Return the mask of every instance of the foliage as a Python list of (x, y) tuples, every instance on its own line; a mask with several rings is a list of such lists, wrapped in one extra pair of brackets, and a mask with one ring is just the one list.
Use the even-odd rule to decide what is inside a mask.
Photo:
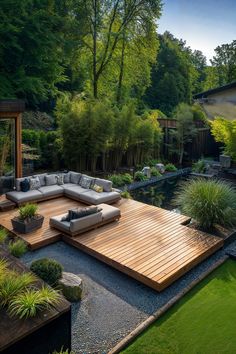
[(184, 103), (182, 103), (177, 106), (175, 113), (176, 123), (176, 128), (173, 132), (172, 130), (172, 135), (174, 139), (173, 143), (172, 150), (178, 154), (179, 158), (179, 163), (181, 166), (183, 159), (183, 158), (185, 151), (185, 144), (191, 142), (197, 131), (196, 130), (193, 119), (193, 115), (192, 110), (190, 106)]
[(28, 221), (36, 215), (38, 209), (38, 205), (36, 204), (31, 204), (29, 203), (19, 208), (19, 218), (22, 220)]
[(122, 175), (121, 174), (122, 180), (124, 183), (125, 184), (131, 184), (133, 181), (133, 177), (128, 173), (126, 173)]
[(17, 239), (19, 240), (9, 242), (8, 247), (9, 252), (14, 256), (18, 258), (19, 258), (24, 255), (27, 251), (28, 249), (26, 244), (23, 240)]
[(161, 173), (154, 167), (152, 167), (151, 170), (151, 175), (155, 177), (160, 177), (161, 175)]
[(232, 260), (228, 260), (215, 270), (185, 295), (172, 307), (159, 318), (140, 335), (125, 349), (120, 353), (125, 354), (186, 354), (207, 353), (211, 354), (216, 353), (234, 353), (236, 350), (236, 340), (232, 323), (236, 309), (235, 295), (236, 291), (236, 263)]
[(4, 276), (5, 277), (6, 275), (7, 268), (8, 266), (8, 262), (4, 259), (0, 258), (0, 283)]
[(25, 291), (18, 294), (10, 301), (9, 306), (9, 314), (12, 316), (16, 316), (20, 318), (20, 319), (32, 317), (36, 316), (37, 313), (46, 309), (48, 309), (59, 302), (60, 296), (58, 292), (48, 286), (44, 286), (40, 289), (26, 289)]
[(61, 349), (58, 353), (58, 351), (53, 351), (53, 353), (51, 354), (76, 354), (74, 352), (67, 350), (69, 349), (65, 350), (62, 348)]
[(184, 213), (197, 221), (202, 228), (207, 230), (212, 229), (215, 224), (224, 225), (236, 225), (236, 192), (231, 186), (221, 181), (199, 179), (195, 180), (195, 179), (184, 183), (177, 196), (176, 202)]
[(54, 120), (52, 116), (45, 112), (35, 111), (25, 111), (22, 115), (22, 125), (23, 129), (28, 129), (33, 131), (38, 130), (45, 131), (53, 129), (54, 125)]
[(227, 44), (223, 44), (219, 46), (215, 49), (215, 55), (211, 61), (212, 67), (217, 69), (216, 70), (218, 78), (218, 85), (221, 86), (232, 82), (236, 80), (236, 40), (233, 40), (231, 43)]
[(169, 163), (165, 165), (165, 171), (168, 172), (173, 172), (177, 171), (177, 170), (176, 166), (171, 163)]
[(233, 158), (232, 159), (236, 160), (236, 120), (232, 121), (226, 120), (222, 118), (218, 117), (211, 122), (211, 130), (214, 137), (217, 142), (222, 142), (225, 146), (224, 150), (225, 154), (229, 155)]
[(2, 228), (0, 228), (0, 244), (3, 244), (6, 240), (8, 235), (8, 231), (6, 229)]
[(198, 91), (200, 88), (205, 78), (204, 75), (204, 69), (206, 65), (206, 59), (200, 51), (192, 52), (190, 48), (186, 46), (184, 41), (176, 39), (169, 32), (165, 32), (163, 35), (159, 35), (160, 47), (155, 64), (152, 69), (152, 82), (145, 95), (145, 99), (151, 108), (158, 108), (168, 116), (170, 116), (178, 104), (183, 102), (190, 103), (193, 92)]
[(50, 285), (55, 285), (60, 278), (62, 277), (62, 273), (63, 269), (62, 265), (55, 260), (54, 259), (42, 258), (44, 259), (40, 259), (33, 262), (32, 263), (30, 268), (32, 272), (33, 272)]
[(199, 173), (205, 173), (206, 171), (206, 164), (204, 160), (198, 160), (197, 162), (193, 164), (192, 169), (194, 172)]
[(132, 197), (129, 192), (128, 190), (125, 190), (121, 192), (121, 197), (127, 199), (132, 199)]
[(27, 272), (29, 273), (17, 274), (16, 272), (8, 270), (7, 275), (0, 279), (0, 303), (3, 307), (4, 306), (8, 305), (11, 299), (16, 296), (20, 293), (30, 285), (31, 285), (36, 281), (36, 277), (31, 273)]
[(135, 172), (134, 180), (137, 181), (144, 181), (148, 179), (146, 175), (144, 175), (144, 173), (140, 171), (136, 171), (138, 172)]

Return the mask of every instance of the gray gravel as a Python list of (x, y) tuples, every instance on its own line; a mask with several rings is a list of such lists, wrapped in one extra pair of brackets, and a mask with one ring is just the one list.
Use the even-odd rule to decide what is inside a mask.
[[(160, 294), (116, 270), (106, 265), (92, 257), (62, 242), (60, 242), (33, 252), (29, 252), (23, 257), (23, 261), (28, 265), (34, 260), (43, 257), (53, 258), (59, 261), (64, 267), (65, 271), (71, 272), (77, 274), (82, 278), (84, 286), (84, 294), (81, 302), (72, 305), (72, 345), (73, 349), (76, 354), (83, 353), (106, 353), (138, 325), (190, 283), (225, 254), (224, 250), (219, 251), (184, 276)], [(236, 249), (236, 242), (227, 248), (231, 247)]]

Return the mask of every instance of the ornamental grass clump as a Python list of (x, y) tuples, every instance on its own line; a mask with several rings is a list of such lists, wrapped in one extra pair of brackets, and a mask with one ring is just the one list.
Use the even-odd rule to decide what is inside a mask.
[(11, 254), (16, 257), (19, 258), (24, 255), (27, 251), (27, 247), (26, 243), (22, 240), (18, 239), (20, 240), (12, 241), (10, 242), (8, 246), (8, 249)]
[(0, 228), (0, 244), (4, 244), (7, 238), (8, 234), (7, 230), (3, 228)]
[(24, 206), (19, 208), (19, 217), (21, 220), (30, 221), (36, 214), (38, 209), (38, 205), (36, 204), (27, 204)]
[(183, 183), (176, 197), (176, 203), (180, 208), (183, 213), (189, 216), (198, 223), (201, 228), (207, 230), (211, 230), (217, 224), (223, 226), (231, 226), (236, 225), (236, 191), (232, 186), (224, 182), (220, 181), (200, 179), (195, 179), (184, 183)]
[(60, 300), (60, 296), (59, 292), (52, 289), (44, 285), (41, 289), (34, 289), (29, 288), (24, 291), (16, 296), (10, 301), (9, 306), (9, 314), (12, 316), (16, 316), (21, 319), (25, 318), (34, 317), (40, 311), (48, 309), (54, 305), (58, 304)]

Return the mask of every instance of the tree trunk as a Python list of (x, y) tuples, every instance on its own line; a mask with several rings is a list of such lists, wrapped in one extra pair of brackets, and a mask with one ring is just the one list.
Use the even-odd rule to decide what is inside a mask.
[(97, 0), (94, 0), (94, 13), (93, 32), (93, 92), (94, 98), (98, 98), (98, 84), (97, 65)]
[(125, 31), (123, 31), (122, 40), (122, 45), (121, 58), (120, 69), (118, 85), (117, 92), (117, 103), (120, 104), (122, 99), (122, 87), (124, 72), (124, 66), (125, 48)]

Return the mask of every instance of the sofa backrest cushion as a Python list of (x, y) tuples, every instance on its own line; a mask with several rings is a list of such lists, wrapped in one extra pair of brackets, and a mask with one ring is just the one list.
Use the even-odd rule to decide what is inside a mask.
[(91, 228), (92, 225), (95, 225), (101, 222), (102, 222), (102, 213), (101, 211), (94, 214), (92, 214), (82, 218), (71, 220), (70, 225), (70, 231), (75, 233), (81, 231), (79, 230), (87, 229)]
[(106, 192), (111, 192), (112, 190), (112, 182), (108, 180), (102, 179), (97, 178), (95, 181), (95, 184), (99, 186), (103, 187), (103, 191)]
[(101, 209), (103, 208), (96, 206), (88, 206), (90, 207), (81, 208), (69, 209), (67, 214), (66, 215), (62, 217), (61, 221), (69, 221), (81, 218), (86, 217), (89, 215), (95, 214), (103, 210)]
[(81, 173), (73, 172), (71, 170), (70, 175), (70, 182), (75, 184), (79, 184), (82, 174)]
[(33, 175), (33, 177), (38, 177), (40, 181), (41, 186), (45, 186), (46, 185), (46, 181), (45, 178), (47, 174), (48, 173), (43, 173), (41, 174)]
[(70, 176), (71, 172), (70, 171), (66, 173), (64, 173), (64, 183), (70, 183)]
[(50, 175), (46, 175), (45, 178), (46, 186), (56, 185), (57, 183), (57, 176), (56, 174), (52, 174)]
[(90, 186), (93, 186), (95, 182), (95, 178), (91, 177), (92, 176), (82, 175), (81, 179), (79, 183), (79, 185), (83, 188), (88, 189), (92, 187)]

